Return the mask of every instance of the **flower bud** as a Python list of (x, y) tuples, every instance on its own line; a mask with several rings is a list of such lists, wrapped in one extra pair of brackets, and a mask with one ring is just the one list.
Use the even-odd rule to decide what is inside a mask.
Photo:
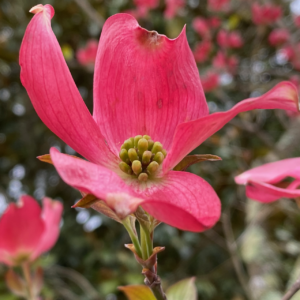
[(119, 163), (119, 167), (124, 173), (128, 174), (132, 174), (132, 171), (129, 165), (122, 161), (122, 162)]
[(161, 152), (163, 149), (162, 144), (159, 142), (155, 142), (152, 149), (152, 153), (156, 154), (157, 152)]
[(138, 160), (136, 160), (132, 162), (132, 166), (131, 167), (133, 171), (136, 175), (139, 175), (142, 171), (142, 165), (140, 161)]
[(148, 141), (144, 138), (143, 138), (139, 140), (138, 143), (138, 147), (139, 155), (142, 156), (145, 151), (148, 150)]
[(153, 147), (154, 143), (155, 142), (151, 139), (149, 139), (148, 142), (148, 150), (151, 151)]
[(130, 150), (128, 149), (133, 148), (133, 143), (131, 139), (126, 139), (128, 140), (125, 140), (121, 148), (122, 149)]
[(153, 160), (154, 161), (155, 161), (159, 164), (161, 164), (163, 162), (164, 158), (164, 156), (162, 152), (157, 152), (154, 157)]
[(138, 142), (142, 137), (142, 135), (138, 135), (134, 137), (134, 147), (137, 148), (138, 146)]
[(140, 173), (138, 177), (138, 180), (141, 181), (146, 182), (148, 179), (148, 174), (144, 173)]
[(145, 140), (150, 140), (152, 138), (148, 135), (143, 135), (143, 138), (147, 139)]
[(136, 150), (133, 148), (132, 148), (128, 150), (128, 156), (130, 161), (132, 162), (136, 160), (138, 160), (138, 156)]
[(148, 165), (150, 163), (152, 155), (152, 152), (150, 151), (145, 151), (143, 154), (142, 158), (142, 162), (144, 165)]
[(120, 154), (119, 152), (119, 156), (123, 162), (128, 163), (129, 163), (129, 160), (128, 153), (126, 149), (121, 149)]
[(155, 161), (153, 161), (148, 165), (147, 170), (148, 174), (153, 175), (157, 170), (159, 166), (159, 164)]

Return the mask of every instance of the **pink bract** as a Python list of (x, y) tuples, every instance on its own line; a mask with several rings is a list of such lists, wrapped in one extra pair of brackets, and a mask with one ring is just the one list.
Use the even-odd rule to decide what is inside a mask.
[[(290, 198), (296, 198), (300, 197), (300, 158), (291, 158), (275, 162), (266, 164), (252, 169), (245, 172), (236, 177), (235, 178), (236, 183), (246, 185), (246, 193), (249, 198), (265, 203), (273, 202), (283, 197)], [(284, 183), (283, 181), (289, 177), (293, 177), (294, 181)]]
[(10, 204), (0, 219), (0, 262), (10, 265), (16, 265), (23, 262), (33, 261), (34, 260), (43, 253), (46, 252), (52, 248), (56, 242), (59, 235), (59, 228), (63, 207), (61, 203), (47, 198), (43, 198), (43, 210), (41, 209), (36, 200), (29, 196), (22, 196), (17, 204)]
[[(210, 185), (201, 178), (193, 174), (172, 170), (186, 155), (221, 128), (239, 112), (260, 108), (297, 110), (298, 96), (295, 87), (290, 83), (281, 83), (261, 97), (248, 99), (239, 103), (229, 111), (210, 115), (194, 58), (186, 38), (185, 27), (178, 38), (172, 40), (156, 32), (144, 30), (130, 14), (118, 14), (111, 17), (104, 24), (97, 54), (94, 79), (94, 112), (92, 117), (82, 99), (71, 76), (56, 38), (51, 29), (51, 19), (55, 13), (51, 5), (40, 6), (34, 9), (35, 15), (26, 30), (20, 53), (21, 79), (39, 116), (50, 129), (76, 151), (89, 161), (62, 154), (55, 149), (50, 151), (52, 161), (63, 180), (80, 191), (91, 194), (104, 201), (122, 218), (131, 213), (140, 205), (158, 220), (184, 230), (195, 231), (203, 231), (213, 226), (220, 217), (221, 205), (218, 197)], [(118, 166), (120, 160), (118, 156), (122, 143), (131, 136), (148, 134), (154, 140), (162, 143), (168, 153), (156, 178), (143, 182), (121, 172)]]

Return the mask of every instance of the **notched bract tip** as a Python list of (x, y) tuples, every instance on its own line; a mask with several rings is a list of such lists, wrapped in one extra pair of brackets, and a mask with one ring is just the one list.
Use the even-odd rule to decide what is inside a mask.
[(39, 4), (33, 7), (28, 11), (31, 13), (36, 14), (43, 11), (44, 10), (44, 6), (45, 5)]

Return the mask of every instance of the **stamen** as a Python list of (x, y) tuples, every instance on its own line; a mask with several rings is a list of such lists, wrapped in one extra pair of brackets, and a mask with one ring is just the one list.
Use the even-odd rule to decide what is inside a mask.
[(149, 135), (138, 135), (125, 140), (121, 148), (119, 155), (122, 161), (119, 165), (120, 169), (125, 173), (136, 177), (139, 181), (144, 182), (151, 178), (155, 177), (155, 175), (160, 165), (161, 165), (167, 154), (166, 150), (165, 150), (160, 142), (154, 142)]

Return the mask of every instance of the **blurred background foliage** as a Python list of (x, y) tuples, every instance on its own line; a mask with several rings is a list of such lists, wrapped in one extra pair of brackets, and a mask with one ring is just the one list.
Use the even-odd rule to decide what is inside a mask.
[[(195, 153), (220, 155), (224, 160), (217, 162), (205, 162), (190, 167), (189, 171), (205, 178), (216, 190), (222, 202), (223, 217), (214, 228), (201, 234), (181, 231), (164, 224), (159, 226), (155, 234), (155, 245), (166, 246), (166, 250), (159, 255), (159, 272), (165, 287), (183, 278), (195, 276), (199, 299), (208, 300), (277, 300), (300, 272), (300, 212), (295, 202), (286, 199), (266, 206), (246, 199), (244, 188), (234, 185), (234, 176), (249, 168), (266, 162), (300, 155), (299, 136), (300, 118), (282, 111), (259, 111), (242, 113), (197, 149)], [(64, 212), (60, 238), (55, 247), (39, 261), (45, 268), (45, 286), (43, 292), (43, 299), (84, 300), (113, 300), (126, 298), (116, 288), (121, 285), (143, 283), (140, 266), (136, 263), (132, 255), (123, 245), (129, 241), (127, 234), (119, 224), (91, 210), (71, 209), (71, 205), (80, 198), (79, 192), (66, 185), (59, 177), (54, 167), (38, 161), (36, 156), (48, 153), (50, 147), (55, 146), (65, 153), (74, 154), (73, 150), (56, 137), (38, 118), (19, 79), (18, 53), (25, 29), (32, 16), (28, 10), (38, 3), (34, 0), (0, 0), (0, 214), (10, 201), (16, 201), (21, 193), (29, 193), (39, 200), (46, 195), (64, 202)], [(280, 5), (283, 17), (267, 26), (254, 24), (251, 12), (251, 5), (256, 2), (264, 5), (264, 1), (240, 0), (227, 1), (226, 8), (220, 11), (207, 8), (207, 0), (193, 0), (181, 1), (171, 17), (164, 12), (171, 1), (160, 1), (157, 6), (141, 14), (137, 10), (135, 3), (130, 0), (39, 0), (43, 4), (50, 3), (57, 11), (52, 21), (52, 26), (82, 97), (92, 113), (92, 92), (93, 78), (92, 63), (83, 66), (76, 58), (76, 52), (87, 44), (90, 39), (99, 39), (103, 21), (113, 14), (128, 11), (138, 17), (141, 25), (150, 30), (154, 29), (173, 38), (179, 34), (184, 24), (187, 24), (187, 36), (192, 49), (205, 40), (195, 30), (195, 18), (219, 17), (220, 23), (219, 28), (211, 31), (212, 50), (198, 66), (202, 78), (207, 70), (217, 73), (218, 80), (206, 95), (211, 112), (226, 110), (242, 99), (261, 94), (283, 79), (297, 78), (297, 65), (268, 42), (268, 36), (274, 28), (285, 28), (289, 30), (290, 45), (299, 42), (300, 34), (294, 23), (295, 14), (300, 14), (300, 1), (282, 0), (265, 2)], [(213, 63), (213, 59), (222, 47), (216, 42), (217, 34), (222, 29), (239, 31), (243, 46), (225, 50), (228, 55), (235, 55), (237, 60), (236, 69), (231, 72)], [(16, 299), (8, 293), (3, 280), (6, 268), (0, 265), (0, 300)]]

